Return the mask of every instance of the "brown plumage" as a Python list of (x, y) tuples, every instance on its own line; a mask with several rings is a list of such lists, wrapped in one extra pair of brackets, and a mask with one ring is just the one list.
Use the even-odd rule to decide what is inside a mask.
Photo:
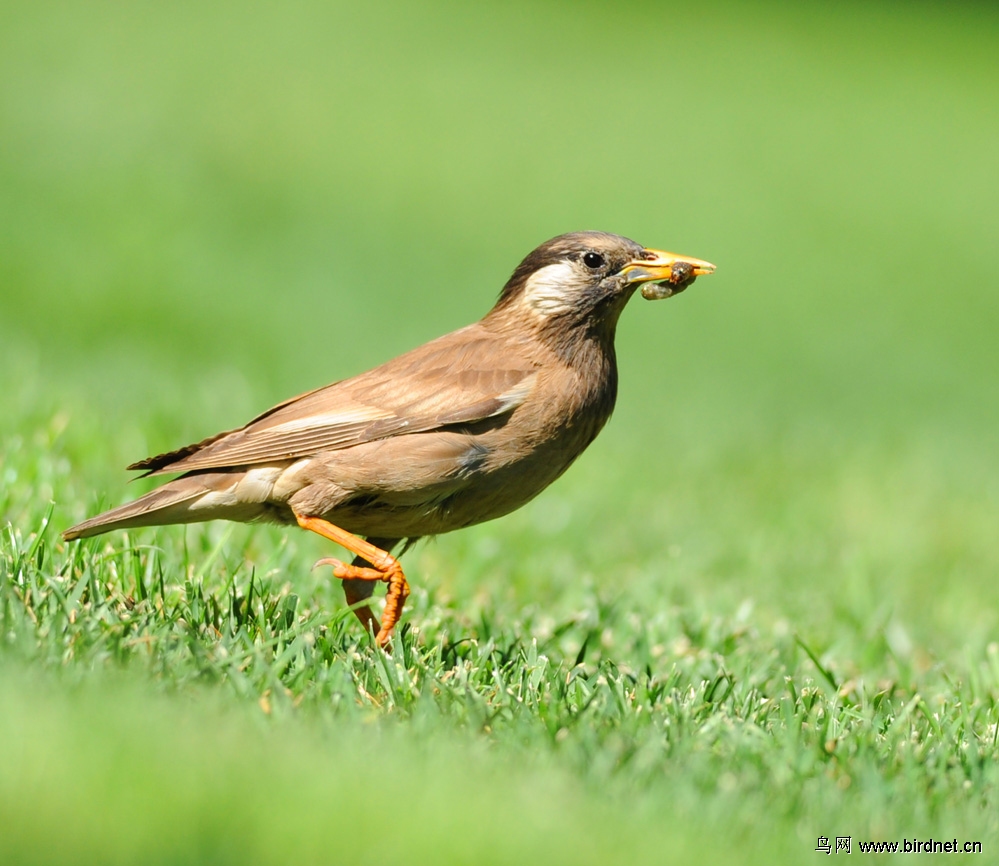
[[(538, 247), (517, 267), (493, 309), (479, 322), (420, 346), (370, 371), (283, 402), (240, 428), (129, 466), (148, 475), (185, 473), (137, 500), (80, 523), (62, 534), (67, 541), (121, 528), (221, 519), (295, 523), (330, 538), (356, 554), (352, 565), (323, 559), (343, 581), (351, 605), (369, 598), (375, 580), (390, 584), (377, 638), (386, 645), (409, 591), (402, 569), (389, 552), (402, 541), (443, 533), (504, 515), (526, 503), (558, 477), (598, 434), (613, 410), (618, 385), (613, 336), (621, 310), (638, 287), (662, 284), (645, 297), (668, 297), (715, 268), (710, 263), (645, 248), (625, 238), (595, 231), (562, 235)], [(377, 624), (368, 606), (355, 609), (367, 627)]]

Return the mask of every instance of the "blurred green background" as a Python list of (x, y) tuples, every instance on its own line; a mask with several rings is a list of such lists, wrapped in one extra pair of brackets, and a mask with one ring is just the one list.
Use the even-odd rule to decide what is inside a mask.
[[(873, 632), (886, 634), (893, 653), (925, 670), (975, 656), (996, 639), (999, 604), (999, 286), (995, 263), (999, 226), (999, 12), (977, 3), (446, 3), (7, 3), (0, 10), (0, 427), (4, 440), (2, 517), (22, 532), (51, 498), (58, 528), (129, 497), (123, 464), (233, 426), (284, 397), (351, 375), (484, 314), (516, 263), (539, 242), (566, 231), (595, 227), (714, 262), (719, 272), (667, 304), (631, 303), (618, 332), (621, 390), (614, 420), (576, 467), (539, 501), (504, 521), (444, 539), (411, 555), (410, 574), (456, 606), (513, 620), (526, 608), (566, 617), (592, 592), (637, 611), (673, 606), (747, 618), (765, 634), (799, 631), (856, 659)], [(297, 562), (323, 548), (296, 535)], [(62, 463), (38, 469), (37, 450), (57, 451)]]

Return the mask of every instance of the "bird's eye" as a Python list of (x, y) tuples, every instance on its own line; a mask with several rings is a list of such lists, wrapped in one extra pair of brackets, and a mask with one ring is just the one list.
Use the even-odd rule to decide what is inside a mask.
[(601, 254), (594, 252), (588, 252), (583, 255), (582, 260), (587, 267), (594, 270), (603, 266), (605, 260)]

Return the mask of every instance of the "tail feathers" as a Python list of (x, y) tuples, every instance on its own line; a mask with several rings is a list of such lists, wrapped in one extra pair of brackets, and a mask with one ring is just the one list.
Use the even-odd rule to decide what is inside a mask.
[(190, 507), (208, 492), (205, 485), (192, 478), (181, 478), (151, 492), (135, 501), (113, 509), (89, 519), (62, 532), (63, 539), (67, 541), (101, 534), (112, 530), (155, 525), (192, 522), (206, 519), (204, 514), (194, 510)]

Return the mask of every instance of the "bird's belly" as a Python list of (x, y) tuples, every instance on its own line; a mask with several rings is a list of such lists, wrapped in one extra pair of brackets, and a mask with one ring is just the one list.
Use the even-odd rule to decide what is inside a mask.
[(490, 471), (484, 471), (461, 483), (439, 483), (417, 490), (396, 491), (390, 490), (359, 496), (333, 509), (327, 516), (329, 520), (356, 534), (381, 537), (420, 537), (441, 534), (490, 520), (508, 514), (530, 501), (561, 474), (565, 466), (555, 470), (551, 463), (541, 467), (511, 465)]
[(462, 488), (436, 506), (436, 518), (452, 528), (466, 527), (505, 515), (521, 507), (539, 494), (562, 474), (583, 449), (570, 452), (553, 449), (505, 462), (483, 471)]
[(388, 538), (436, 535), (479, 523), (510, 513), (529, 501), (563, 473), (599, 430), (569, 428), (554, 435), (518, 437), (517, 432), (494, 424), (483, 430), (440, 431), (392, 438), (333, 453), (321, 465), (321, 476), (293, 497), (289, 503), (297, 512), (319, 515), (355, 534)]

